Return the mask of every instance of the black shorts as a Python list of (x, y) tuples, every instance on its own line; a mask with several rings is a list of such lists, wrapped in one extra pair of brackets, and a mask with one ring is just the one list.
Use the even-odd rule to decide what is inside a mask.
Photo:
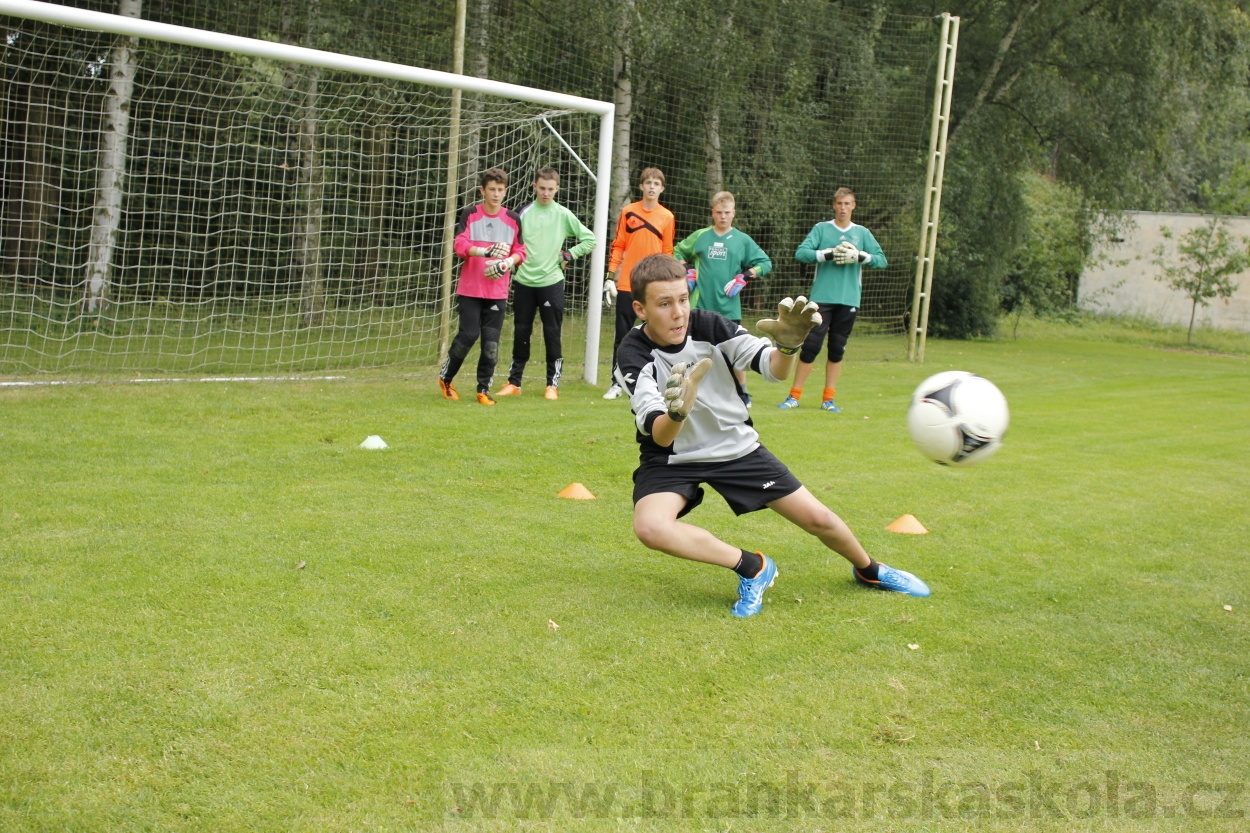
[(820, 303), (818, 308), (823, 322), (809, 333), (802, 346), (800, 354), (800, 361), (806, 364), (814, 362), (820, 351), (825, 334), (828, 333), (828, 346), (827, 361), (835, 363), (843, 360), (846, 345), (853, 328), (857, 314), (857, 308), (841, 304), (826, 304)]
[(770, 503), (797, 491), (803, 485), (781, 461), (761, 445), (755, 451), (734, 460), (711, 463), (689, 463), (669, 465), (662, 460), (643, 461), (633, 475), (634, 483), (633, 499), (635, 503), (648, 495), (660, 493), (676, 493), (686, 498), (687, 503), (677, 517), (685, 516), (702, 502), (705, 493), (700, 484), (707, 483), (722, 496), (737, 516), (764, 508)]

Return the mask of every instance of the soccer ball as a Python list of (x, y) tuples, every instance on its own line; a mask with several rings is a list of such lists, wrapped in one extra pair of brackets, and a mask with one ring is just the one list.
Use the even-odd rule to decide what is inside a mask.
[(945, 371), (923, 381), (913, 393), (907, 419), (909, 432), (922, 454), (939, 464), (958, 467), (975, 464), (992, 455), (999, 447), (1009, 422), (1008, 402), (996, 386), (986, 379), (966, 371)]

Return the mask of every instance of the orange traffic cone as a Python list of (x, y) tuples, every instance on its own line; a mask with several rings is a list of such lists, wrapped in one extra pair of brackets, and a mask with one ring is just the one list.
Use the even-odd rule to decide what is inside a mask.
[(927, 534), (928, 530), (911, 514), (904, 514), (886, 527), (887, 530), (897, 533), (908, 534)]
[(558, 493), (558, 497), (579, 500), (589, 500), (596, 498), (582, 483), (574, 482)]

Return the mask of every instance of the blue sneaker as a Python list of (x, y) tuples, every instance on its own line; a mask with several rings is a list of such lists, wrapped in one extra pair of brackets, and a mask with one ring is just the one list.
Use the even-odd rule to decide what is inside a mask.
[(785, 400), (777, 406), (780, 409), (797, 409), (800, 405), (799, 400), (791, 396), (787, 396)]
[(832, 399), (822, 401), (821, 410), (834, 413), (841, 413), (841, 410)]
[(767, 589), (772, 586), (778, 573), (775, 563), (766, 556), (762, 556), (764, 560), (764, 565), (759, 575), (754, 578), (740, 578), (738, 592), (739, 598), (732, 608), (732, 613), (735, 617), (746, 618), (759, 613), (762, 607), (764, 594)]
[(919, 597), (927, 597), (931, 594), (928, 586), (920, 579), (911, 573), (893, 568), (878, 562), (878, 580), (873, 582), (861, 577), (858, 571), (853, 568), (853, 575), (858, 582), (867, 586), (889, 591), (897, 592)]

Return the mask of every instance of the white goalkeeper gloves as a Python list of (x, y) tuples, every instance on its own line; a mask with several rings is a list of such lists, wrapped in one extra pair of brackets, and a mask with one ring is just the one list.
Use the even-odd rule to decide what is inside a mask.
[(860, 250), (847, 240), (835, 247), (818, 250), (816, 256), (818, 262), (833, 262), (838, 264), (867, 263), (871, 260), (871, 255), (867, 252)]
[(682, 422), (687, 418), (696, 401), (698, 385), (712, 366), (712, 359), (705, 358), (689, 366), (685, 362), (673, 365), (671, 373), (667, 379), (663, 393), (669, 418), (677, 422)]
[(504, 259), (491, 261), (487, 266), (485, 270), (485, 277), (489, 279), (496, 279), (510, 272), (513, 265), (509, 257)]
[(486, 253), (484, 256), (491, 259), (500, 259), (508, 257), (511, 252), (511, 244), (502, 242), (497, 242), (489, 246), (482, 247)]
[(618, 291), (614, 278), (606, 278), (603, 283), (603, 303), (606, 308), (611, 308), (615, 301)]
[(860, 250), (853, 244), (847, 240), (834, 249), (834, 262), (839, 264), (862, 263), (866, 263), (871, 259), (871, 255), (867, 252)]
[(810, 332), (822, 322), (817, 303), (808, 301), (804, 296), (799, 296), (795, 299), (785, 298), (778, 304), (778, 317), (774, 319), (761, 319), (757, 325), (759, 330), (772, 338), (778, 350), (785, 355), (792, 355), (797, 352)]

